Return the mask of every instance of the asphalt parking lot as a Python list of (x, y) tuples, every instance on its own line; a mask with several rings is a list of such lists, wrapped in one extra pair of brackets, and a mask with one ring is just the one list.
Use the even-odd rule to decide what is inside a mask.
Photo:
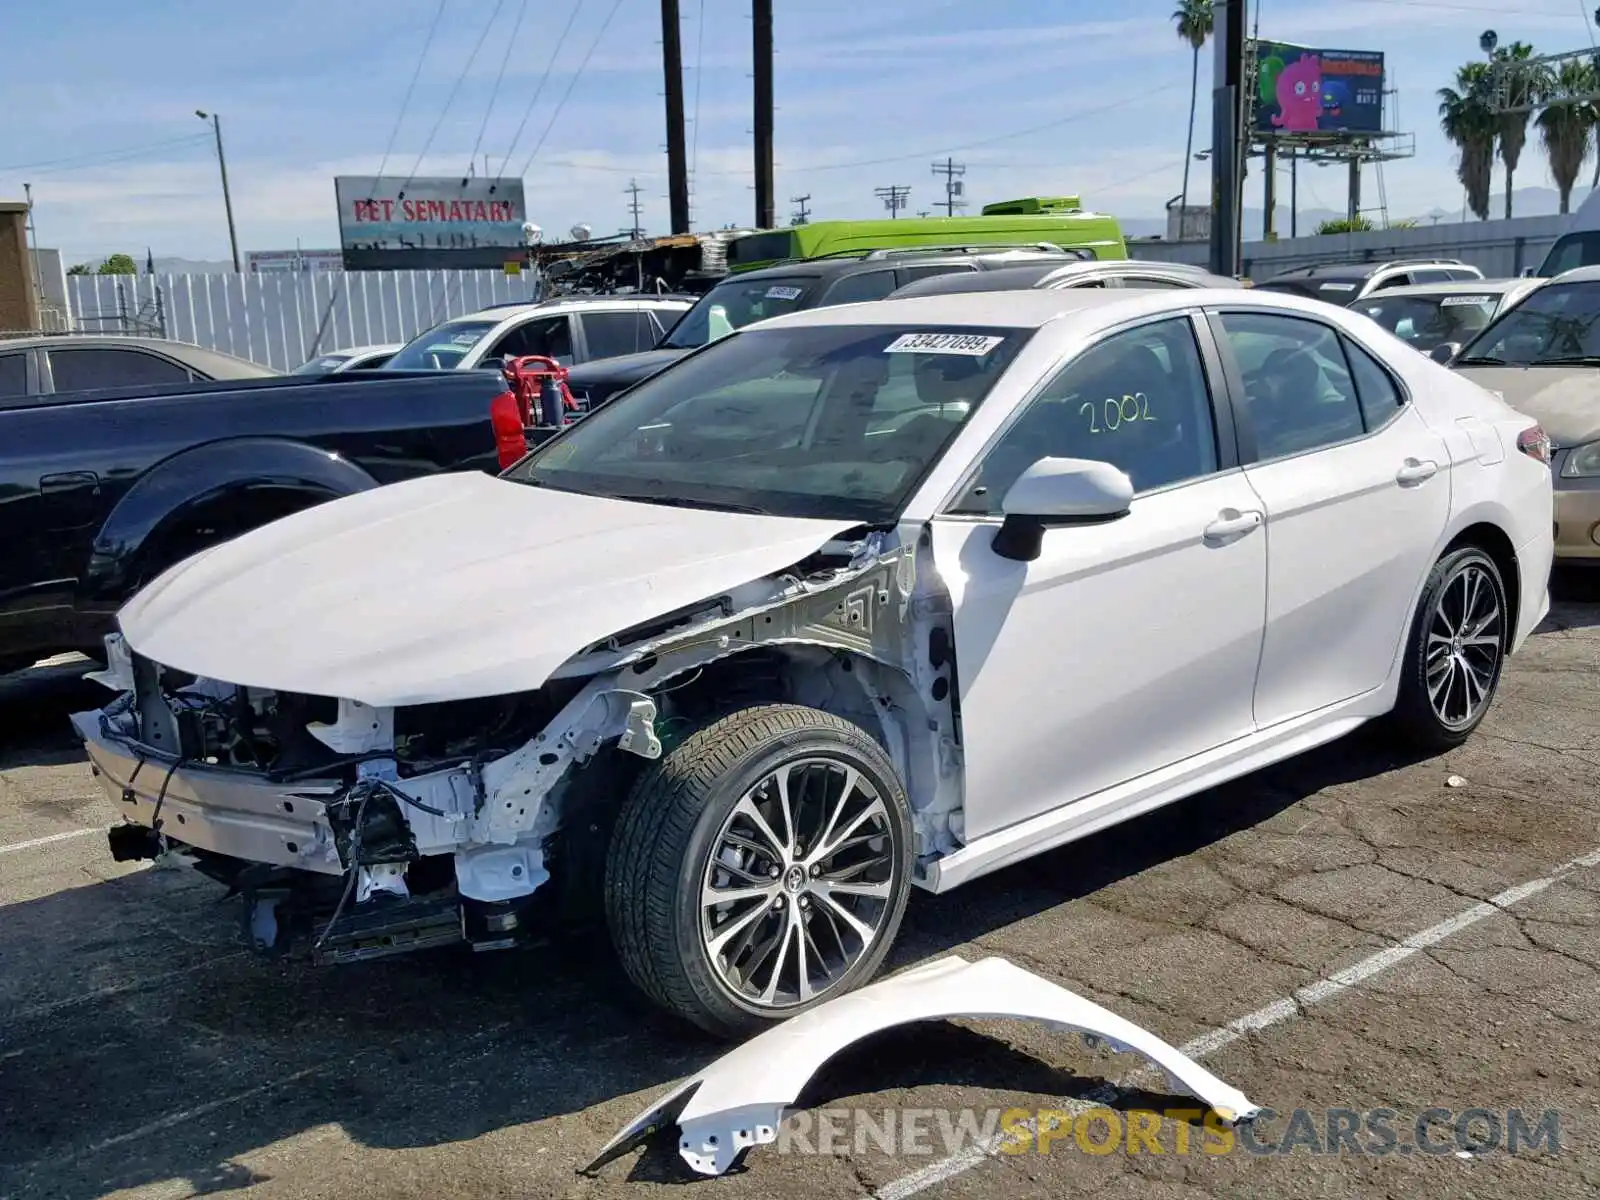
[[(1594, 1197), (1600, 1182), (1600, 585), (1584, 577), (1558, 580), (1553, 616), (1511, 667), (1490, 720), (1463, 750), (1409, 762), (1366, 733), (941, 897), (914, 896), (894, 966), (946, 954), (1006, 956), (1191, 1049), (1213, 1071), (1277, 1114), (1259, 1122), (1255, 1149), (1201, 1150), (1202, 1131), (1179, 1116), (1155, 1117), (1151, 1143), (1099, 1153), (1109, 1120), (1080, 1146), (1071, 1114), (1193, 1107), (1143, 1082), (1136, 1062), (1036, 1026), (971, 1021), (901, 1029), (851, 1049), (814, 1078), (801, 1103), (839, 1116), (792, 1126), (783, 1145), (757, 1149), (734, 1174), (696, 1185), (724, 1197), (1097, 1197), (1101, 1200), (1341, 1197)], [(627, 1197), (693, 1182), (668, 1136), (588, 1177), (577, 1172), (636, 1111), (721, 1052), (635, 1002), (602, 951), (580, 962), (543, 948), (501, 955), (418, 957), (329, 970), (261, 961), (242, 952), (237, 908), (190, 871), (112, 864), (99, 831), (111, 819), (63, 719), (101, 694), (69, 665), (0, 680), (0, 1196), (163, 1200), (247, 1189), (254, 1198)], [(1064, 1113), (1068, 1132), (1041, 1152), (1010, 1153), (946, 1135), (999, 1110)], [(1395, 1148), (1380, 1155), (1366, 1129), (1337, 1153), (1322, 1153), (1328, 1110), (1394, 1110)], [(1514, 1155), (1481, 1142), (1515, 1108), (1532, 1127), (1553, 1111), (1557, 1140)], [(884, 1143), (885, 1109), (918, 1115)], [(1487, 1110), (1463, 1125), (1478, 1142), (1455, 1140), (1456, 1114)]]

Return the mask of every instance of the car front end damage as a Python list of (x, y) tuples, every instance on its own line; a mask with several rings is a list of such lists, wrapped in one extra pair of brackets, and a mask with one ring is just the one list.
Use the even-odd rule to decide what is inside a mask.
[(812, 704), (855, 720), (882, 743), (915, 800), (915, 855), (924, 864), (959, 845), (961, 800), (949, 601), (921, 546), (904, 546), (882, 531), (830, 542), (804, 561), (589, 644), (528, 692), (389, 707), (206, 678), (152, 661), (119, 634), (107, 639), (108, 668), (94, 676), (118, 693), (110, 705), (72, 716), (97, 777), (123, 818), (109, 833), (113, 856), (125, 861), (176, 853), (244, 898), (247, 929), (257, 949), (275, 954), (307, 946), (319, 962), (351, 961), (463, 942), (487, 951), (550, 935), (602, 885), (605, 828), (635, 774), (685, 731), (731, 705), (782, 700)]

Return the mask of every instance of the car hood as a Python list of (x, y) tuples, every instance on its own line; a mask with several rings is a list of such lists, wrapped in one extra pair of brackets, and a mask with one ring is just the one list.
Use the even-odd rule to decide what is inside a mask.
[(1500, 393), (1507, 404), (1537, 421), (1558, 446), (1570, 446), (1600, 439), (1600, 368), (1575, 365), (1536, 367), (1495, 366), (1468, 366), (1453, 368), (1457, 373), (1482, 387)]
[(569, 384), (576, 388), (599, 384), (608, 385), (631, 384), (667, 366), (689, 352), (681, 349), (656, 349), (651, 351), (595, 360), (569, 369)]
[(355, 700), (380, 708), (530, 691), (542, 685), (559, 665), (594, 642), (793, 565), (855, 523), (666, 507), (556, 491), (475, 473), (453, 473), (398, 483), (317, 506), (205, 551), (166, 571), (120, 610), (118, 622), (130, 649), (161, 664), (234, 684)]

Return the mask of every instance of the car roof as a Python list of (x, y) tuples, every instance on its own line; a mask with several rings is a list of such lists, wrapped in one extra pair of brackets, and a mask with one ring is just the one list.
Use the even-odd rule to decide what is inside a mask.
[(102, 334), (86, 335), (69, 333), (18, 338), (0, 339), (0, 353), (32, 349), (117, 349), (142, 348), (176, 360), (202, 373), (219, 380), (252, 378), (275, 375), (280, 372), (243, 358), (182, 341), (137, 335)]
[(897, 248), (890, 257), (872, 257), (872, 251), (851, 252), (834, 257), (800, 260), (728, 275), (718, 282), (804, 277), (809, 278), (831, 277), (851, 273), (973, 260), (1010, 259), (1021, 265), (1037, 264), (1054, 268), (1080, 261), (1063, 252), (1031, 247), (996, 244), (992, 247), (928, 248), (912, 247)]
[(1428, 258), (1386, 260), (1360, 263), (1321, 264), (1284, 271), (1262, 282), (1301, 279), (1325, 279), (1342, 280), (1366, 279), (1387, 269), (1399, 269), (1406, 270), (1425, 267), (1465, 269), (1470, 266), (1457, 260)]
[(1391, 296), (1468, 295), (1502, 295), (1527, 284), (1529, 280), (1517, 279), (1467, 279), (1418, 284), (1411, 284), (1381, 289), (1364, 298), (1360, 303), (1375, 302)]
[(692, 305), (688, 299), (675, 297), (659, 297), (644, 295), (626, 295), (622, 296), (566, 296), (543, 301), (504, 302), (448, 319), (449, 322), (468, 320), (501, 320), (535, 311), (556, 315), (569, 311), (595, 309), (621, 311), (635, 311), (641, 308), (657, 308), (671, 310), (685, 310)]
[(1135, 316), (1185, 312), (1201, 305), (1276, 309), (1330, 320), (1330, 313), (1341, 311), (1320, 301), (1283, 293), (1259, 293), (1254, 289), (1097, 289), (1079, 288), (956, 293), (897, 298), (853, 304), (815, 307), (768, 319), (746, 327), (745, 331), (812, 326), (892, 326), (910, 330), (918, 326), (1038, 328), (1066, 318), (1089, 328), (1102, 328)]

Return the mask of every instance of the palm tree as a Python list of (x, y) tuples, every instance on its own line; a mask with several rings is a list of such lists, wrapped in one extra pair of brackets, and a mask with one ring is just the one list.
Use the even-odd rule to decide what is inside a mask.
[(1560, 191), (1560, 214), (1569, 214), (1571, 192), (1589, 152), (1591, 136), (1600, 125), (1600, 112), (1590, 97), (1597, 91), (1597, 72), (1594, 65), (1580, 61), (1568, 61), (1561, 66), (1544, 97), (1544, 108), (1535, 120), (1548, 161), (1551, 174)]
[(1459, 150), (1457, 174), (1466, 191), (1468, 207), (1481, 220), (1487, 220), (1498, 122), (1490, 101), (1492, 90), (1491, 68), (1487, 62), (1470, 62), (1457, 70), (1455, 88), (1445, 87), (1438, 91), (1441, 129)]
[(1505, 202), (1504, 212), (1507, 219), (1513, 216), (1513, 177), (1525, 145), (1534, 102), (1549, 89), (1549, 72), (1543, 66), (1524, 66), (1533, 56), (1533, 46), (1519, 41), (1495, 51), (1494, 61), (1499, 71), (1504, 73), (1507, 85), (1505, 92), (1509, 104), (1520, 111), (1501, 112), (1497, 115), (1496, 122), (1500, 156), (1506, 165)]
[(1189, 44), (1192, 51), (1191, 93), (1180, 213), (1187, 207), (1190, 169), (1193, 157), (1193, 144), (1196, 112), (1199, 54), (1214, 30), (1213, 0), (1180, 0), (1171, 17), (1176, 23), (1178, 36)]

